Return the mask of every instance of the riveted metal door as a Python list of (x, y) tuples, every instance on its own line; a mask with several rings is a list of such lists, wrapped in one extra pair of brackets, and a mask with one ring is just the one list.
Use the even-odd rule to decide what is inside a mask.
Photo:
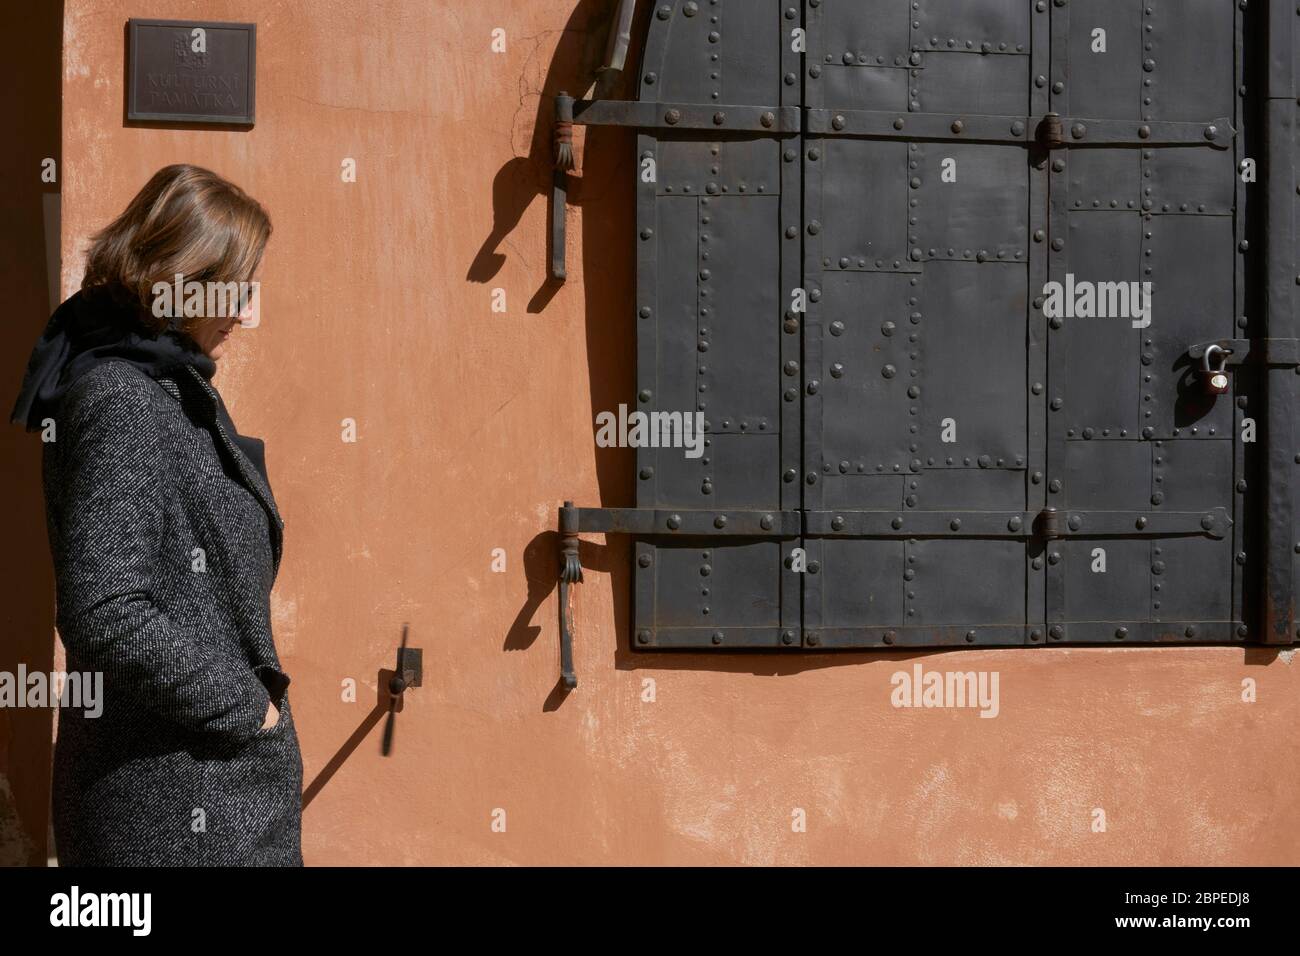
[[(1233, 4), (1062, 0), (809, 1), (806, 7), (805, 278), (812, 302), (805, 329), (805, 528), (810, 559), (804, 598), (805, 642), (829, 646), (1235, 640), (1245, 635), (1240, 552), (1246, 483), (1240, 432), (1244, 395), (1208, 396), (1191, 354), (1196, 344), (1231, 339), (1244, 306), (1239, 179), (1240, 12)], [(1074, 314), (1074, 289), (1092, 299)]]
[(1046, 260), (1029, 235), (1046, 224), (1046, 176), (1030, 164), (1028, 116), (1046, 106), (1045, 94), (1030, 78), (1047, 68), (1048, 36), (1024, 0), (890, 2), (886, 0), (812, 0), (807, 4), (805, 276), (811, 301), (805, 329), (805, 501), (810, 563), (805, 580), (805, 641), (817, 647), (1027, 643), (1044, 621), (1042, 552), (1032, 537), (1032, 514), (1043, 508), (1043, 402), (1043, 344), (1029, 312), (1031, 282)]
[[(1192, 0), (790, 0), (784, 3), (675, 0), (653, 7), (637, 104), (582, 104), (589, 121), (639, 125), (638, 159), (656, 168), (638, 187), (638, 407), (705, 412), (709, 448), (694, 462), (672, 449), (639, 450), (637, 509), (568, 509), (567, 530), (624, 530), (638, 535), (635, 646), (814, 648), (1172, 642), (1295, 642), (1297, 520), (1291, 477), (1300, 460), (1293, 422), (1300, 354), (1296, 338), (1295, 6)], [(1202, 368), (1224, 364), (1212, 389)]]
[[(1051, 5), (1050, 107), (1066, 119), (1061, 134), (1071, 146), (1051, 153), (1049, 277), (1065, 287), (1101, 289), (1101, 282), (1150, 282), (1150, 314), (1140, 318), (1077, 315), (1048, 318), (1048, 502), (1061, 510), (1063, 539), (1047, 542), (1048, 641), (1053, 642), (1236, 640), (1247, 635), (1243, 610), (1244, 446), (1238, 438), (1249, 411), (1245, 386), (1217, 397), (1209, 395), (1188, 350), (1197, 343), (1233, 338), (1245, 314), (1243, 184), (1236, 171), (1243, 154), (1239, 91), (1245, 83), (1240, 47), (1242, 11), (1236, 3), (1108, 0), (1075, 2)], [(1090, 148), (1093, 137), (1110, 141)]]
[(638, 410), (703, 415), (707, 435), (702, 455), (690, 458), (681, 447), (638, 449), (637, 510), (650, 516), (635, 546), (634, 645), (640, 647), (775, 647), (790, 643), (799, 630), (799, 579), (782, 561), (799, 534), (799, 336), (783, 332), (788, 291), (799, 285), (800, 163), (799, 85), (782, 79), (799, 73), (798, 56), (788, 43), (788, 8), (774, 0), (722, 4), (703, 2), (660, 4), (651, 16), (640, 86), (640, 101), (651, 108), (657, 127), (638, 136)]

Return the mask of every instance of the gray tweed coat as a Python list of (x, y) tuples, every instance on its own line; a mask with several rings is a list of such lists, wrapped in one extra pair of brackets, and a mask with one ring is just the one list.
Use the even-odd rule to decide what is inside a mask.
[[(192, 365), (157, 380), (123, 361), (105, 361), (76, 379), (57, 410), (55, 440), (44, 446), (43, 474), (50, 538), (57, 579), (57, 627), (67, 651), (67, 670), (104, 673), (103, 713), (94, 719), (73, 708), (61, 709), (53, 772), (53, 823), (61, 865), (300, 865), (302, 759), (270, 625), (269, 597), (280, 561), (283, 526), (267, 483), (220, 422), (217, 392)], [(282, 714), (275, 728), (261, 730), (269, 699)]]

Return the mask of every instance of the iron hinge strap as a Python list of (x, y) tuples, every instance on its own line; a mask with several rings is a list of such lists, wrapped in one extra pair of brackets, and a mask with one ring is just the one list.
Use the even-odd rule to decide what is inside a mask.
[(1226, 339), (1193, 345), (1188, 350), (1189, 357), (1199, 361), (1210, 346), (1216, 346), (1222, 350), (1224, 363), (1228, 365), (1259, 364), (1271, 367), (1295, 367), (1300, 365), (1300, 340), (1292, 338), (1259, 338), (1255, 339)]
[(1064, 117), (1051, 113), (1041, 118), (1013, 115), (915, 113), (890, 111), (807, 109), (807, 133), (828, 136), (838, 135), (893, 139), (1025, 143), (1035, 143), (1048, 149), (1085, 147), (1202, 145), (1226, 150), (1237, 133), (1228, 118), (1223, 117), (1204, 122), (1131, 121)]
[(566, 527), (573, 529), (571, 533), (585, 532), (646, 535), (705, 535), (780, 538), (796, 538), (802, 533), (801, 512), (776, 510), (700, 511), (676, 509), (597, 508), (561, 509), (561, 531), (567, 534)]
[(817, 511), (805, 513), (805, 537), (860, 537), (883, 538), (944, 537), (1032, 538), (1159, 537), (1194, 535), (1219, 539), (1225, 536), (1233, 522), (1224, 507), (1200, 512), (1095, 511), (989, 512), (959, 511), (926, 512), (868, 511)]
[(1205, 122), (1139, 121), (1062, 117), (1052, 114), (1039, 118), (1015, 115), (955, 114), (738, 105), (645, 102), (641, 100), (573, 100), (573, 122), (588, 125), (609, 125), (642, 128), (702, 129), (857, 136), (910, 140), (926, 139), (963, 141), (1039, 143), (1047, 148), (1080, 147), (1198, 145), (1227, 150), (1237, 132), (1228, 117), (1221, 117)]
[(570, 508), (561, 509), (561, 535), (574, 536), (582, 532), (666, 536), (709, 536), (774, 538), (829, 537), (911, 538), (922, 537), (1056, 538), (1113, 536), (1132, 537), (1159, 537), (1189, 535), (1223, 538), (1233, 523), (1224, 507), (1192, 512), (1074, 510), (1033, 512), (845, 510), (835, 511), (696, 511), (682, 509)]
[(796, 134), (803, 130), (799, 107), (642, 102), (631, 100), (600, 100), (580, 99), (573, 102), (574, 122), (586, 125), (605, 125), (647, 128), (733, 130)]

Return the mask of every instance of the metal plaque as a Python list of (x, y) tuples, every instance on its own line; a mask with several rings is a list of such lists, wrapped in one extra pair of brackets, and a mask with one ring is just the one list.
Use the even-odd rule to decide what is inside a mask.
[(130, 19), (128, 25), (129, 34), (127, 119), (133, 121), (253, 125), (255, 116), (255, 23)]

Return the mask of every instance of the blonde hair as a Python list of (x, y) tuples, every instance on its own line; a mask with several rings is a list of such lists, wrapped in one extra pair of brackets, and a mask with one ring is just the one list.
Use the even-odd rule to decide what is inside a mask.
[[(169, 320), (156, 316), (150, 307), (155, 283), (171, 284), (178, 273), (188, 282), (251, 282), (271, 233), (271, 221), (262, 206), (237, 186), (213, 172), (190, 164), (173, 164), (156, 171), (121, 214), (92, 238), (82, 288), (88, 292), (102, 291), (131, 306), (138, 306), (140, 322), (155, 335), (167, 329)], [(213, 316), (180, 320), (180, 330), (190, 333)]]

